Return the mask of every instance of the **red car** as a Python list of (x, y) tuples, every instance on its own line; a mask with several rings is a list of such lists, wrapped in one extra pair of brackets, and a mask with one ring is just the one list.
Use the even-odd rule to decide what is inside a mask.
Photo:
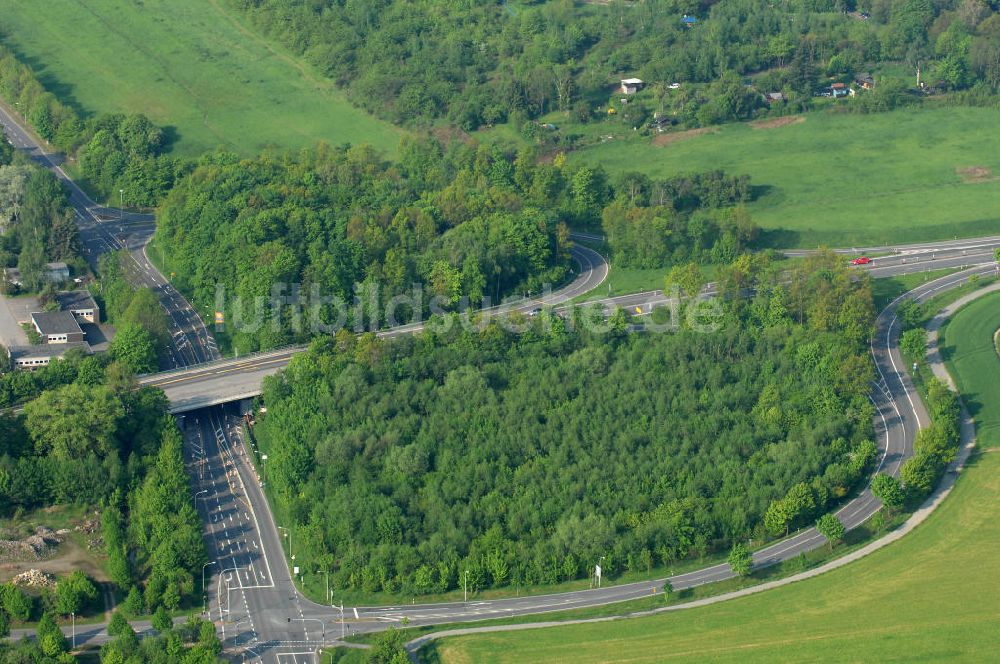
[(864, 256), (862, 256), (851, 260), (851, 265), (865, 265), (871, 263), (871, 258)]

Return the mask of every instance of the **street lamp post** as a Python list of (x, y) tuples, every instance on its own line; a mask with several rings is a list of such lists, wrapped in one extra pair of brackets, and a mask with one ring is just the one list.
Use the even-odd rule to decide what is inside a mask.
[(207, 597), (205, 576), (205, 572), (206, 568), (210, 565), (217, 564), (217, 561), (211, 561), (203, 564), (202, 577), (203, 603), (203, 613), (207, 613)]
[(467, 568), (464, 573), (463, 587), (464, 591), (464, 602), (468, 603), (467, 602), (467, 584), (469, 571)]
[(72, 649), (75, 650), (75, 612), (71, 612), (72, 628)]
[(291, 530), (288, 528), (280, 526), (277, 526), (278, 529), (285, 531), (283, 536), (287, 538), (289, 543), (289, 555), (290, 559), (295, 560), (292, 545), (292, 541)]
[(317, 573), (324, 573), (325, 577), (326, 591), (326, 603), (330, 603), (331, 599), (330, 595), (329, 578), (329, 570), (318, 570)]
[[(226, 601), (227, 606), (231, 607), (230, 596), (231, 591), (239, 588), (233, 588), (230, 583), (230, 580), (225, 577), (227, 572), (232, 572), (237, 575), (237, 582), (240, 568), (238, 567), (234, 567), (230, 568), (226, 568), (220, 572), (220, 580), (217, 586), (217, 591), (220, 616), (220, 621), (223, 614), (223, 609), (221, 595), (221, 589), (224, 582), (227, 588)], [(230, 608), (225, 609), (225, 613), (231, 613), (231, 608)]]

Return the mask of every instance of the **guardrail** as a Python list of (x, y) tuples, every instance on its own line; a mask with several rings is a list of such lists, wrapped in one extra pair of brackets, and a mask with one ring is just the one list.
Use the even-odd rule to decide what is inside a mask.
[(223, 358), (190, 364), (183, 367), (155, 373), (142, 374), (136, 377), (140, 383), (181, 375), (196, 370), (227, 366), (244, 362), (280, 355), (289, 351), (303, 351), (307, 349), (308, 345), (290, 344), (272, 349), (257, 352), (238, 357)]

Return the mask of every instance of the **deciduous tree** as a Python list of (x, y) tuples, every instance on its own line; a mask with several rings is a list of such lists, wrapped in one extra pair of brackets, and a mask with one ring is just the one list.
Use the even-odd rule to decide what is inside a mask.
[(753, 567), (752, 554), (745, 544), (739, 542), (734, 544), (729, 554), (727, 560), (733, 572), (739, 576), (744, 577), (749, 575)]
[(842, 522), (833, 513), (827, 513), (820, 517), (816, 523), (816, 528), (828, 541), (831, 551), (835, 542), (843, 538), (845, 532), (845, 528)]

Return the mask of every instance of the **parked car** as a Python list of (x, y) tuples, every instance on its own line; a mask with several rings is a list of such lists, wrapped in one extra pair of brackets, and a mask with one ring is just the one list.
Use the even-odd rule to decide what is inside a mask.
[(856, 258), (851, 261), (851, 265), (866, 265), (870, 263), (871, 259), (865, 255), (860, 257)]

